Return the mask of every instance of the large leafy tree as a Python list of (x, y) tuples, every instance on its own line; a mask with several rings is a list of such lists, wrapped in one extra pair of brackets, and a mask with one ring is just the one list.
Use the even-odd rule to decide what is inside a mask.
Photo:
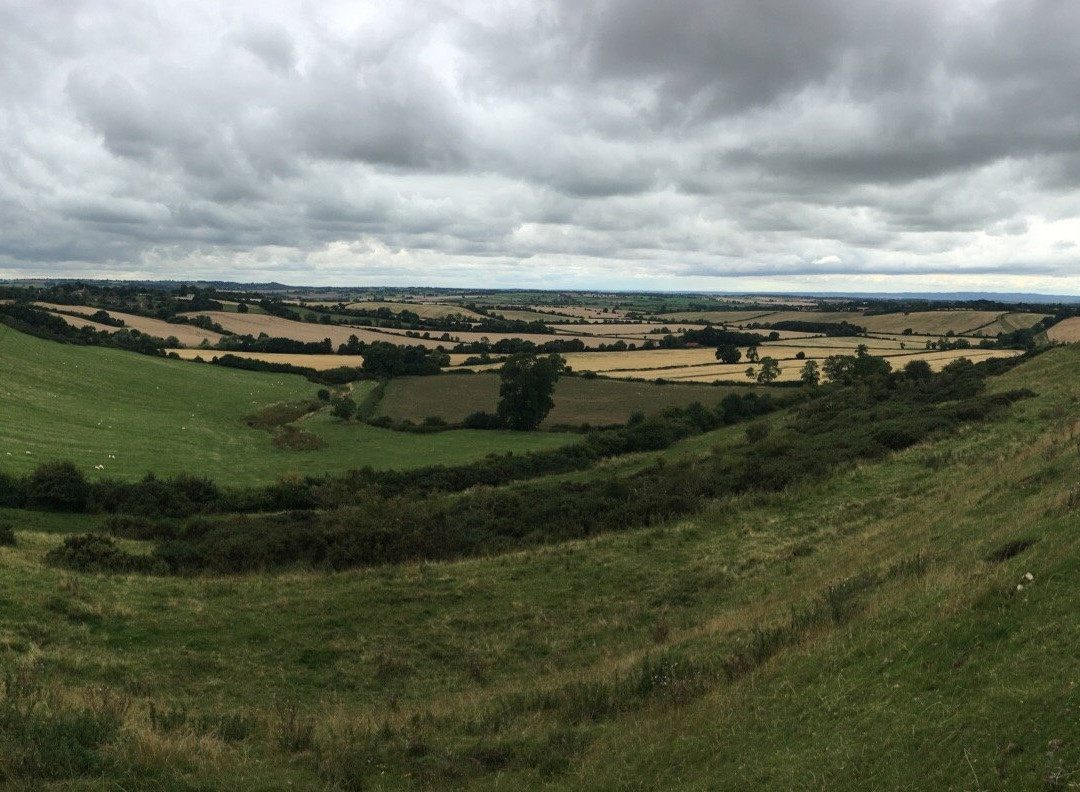
[(566, 368), (564, 359), (558, 355), (539, 357), (523, 354), (510, 356), (501, 369), (500, 401), (496, 413), (509, 428), (520, 430), (536, 430), (554, 405), (552, 395), (559, 376)]

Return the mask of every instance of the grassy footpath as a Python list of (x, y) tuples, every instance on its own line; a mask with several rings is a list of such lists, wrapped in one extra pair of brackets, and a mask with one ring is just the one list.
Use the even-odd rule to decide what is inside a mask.
[[(272, 482), (285, 471), (314, 474), (370, 465), (379, 469), (468, 462), (492, 452), (541, 450), (576, 441), (577, 437), (544, 433), (450, 432), (432, 435), (402, 434), (358, 424), (341, 425), (323, 412), (304, 420), (300, 425), (326, 439), (325, 447), (316, 451), (290, 451), (272, 446), (270, 433), (245, 426), (243, 417), (273, 403), (314, 398), (319, 387), (298, 376), (243, 371), (134, 354), (108, 348), (72, 346), (46, 341), (0, 327), (0, 470), (21, 474), (50, 459), (70, 459), (89, 474), (133, 479), (150, 471), (163, 475), (185, 472), (209, 476), (219, 482), (242, 485)], [(355, 398), (361, 399), (373, 383), (357, 382)]]
[[(16, 714), (37, 682), (53, 697), (30, 714), (0, 720), (0, 768), (15, 768), (12, 734), (71, 734), (76, 714), (115, 726), (65, 771), (48, 764), (27, 782), (32, 789), (342, 789), (435, 787), (613, 789), (1024, 789), (1065, 788), (1079, 778), (1080, 630), (1079, 536), (1078, 349), (1056, 349), (991, 382), (996, 390), (1031, 386), (1039, 396), (1011, 406), (1007, 417), (833, 476), (818, 486), (717, 501), (701, 514), (675, 524), (495, 557), (324, 574), (297, 573), (218, 579), (72, 575), (40, 564), (64, 527), (46, 519), (17, 530), (18, 547), (0, 549), (0, 648), (14, 680)], [(1013, 558), (990, 560), (1000, 549), (1018, 538), (1036, 542)]]

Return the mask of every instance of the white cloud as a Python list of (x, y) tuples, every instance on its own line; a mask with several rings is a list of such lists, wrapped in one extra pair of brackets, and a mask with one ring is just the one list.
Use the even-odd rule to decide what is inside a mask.
[(1080, 21), (1080, 8), (1048, 0), (892, 5), (876, 0), (825, 0), (809, 9), (787, 3), (679, 2), (464, 2), (452, 7), (411, 0), (364, 3), (83, 1), (73, 4), (15, 0), (0, 11), (0, 274), (219, 278), (294, 282), (476, 284), (693, 289), (924, 288), (1080, 291), (1080, 154), (1075, 150), (1080, 54), (1069, 37)]

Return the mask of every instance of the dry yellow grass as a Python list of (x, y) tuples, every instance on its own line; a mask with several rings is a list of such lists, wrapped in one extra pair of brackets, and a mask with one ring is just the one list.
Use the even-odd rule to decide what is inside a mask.
[(1062, 343), (1072, 343), (1080, 341), (1080, 317), (1070, 317), (1054, 325), (1047, 330), (1047, 336), (1052, 341)]
[(281, 337), (309, 343), (329, 338), (334, 347), (347, 342), (350, 335), (356, 335), (360, 341), (371, 343), (380, 341), (405, 345), (420, 345), (433, 348), (447, 343), (436, 340), (411, 338), (399, 335), (346, 325), (326, 325), (294, 321), (270, 315), (210, 311), (197, 314), (207, 316), (226, 329), (235, 333), (256, 336), (263, 332), (272, 337)]
[(175, 353), (183, 359), (190, 360), (200, 357), (204, 360), (208, 361), (215, 357), (228, 354), (244, 358), (274, 363), (279, 363), (322, 370), (326, 370), (343, 366), (358, 367), (362, 365), (364, 359), (360, 355), (314, 354), (310, 355), (279, 353), (230, 352), (218, 350), (180, 349), (171, 349), (166, 351)]
[[(223, 336), (217, 333), (188, 325), (169, 323), (161, 320), (115, 311), (107, 311), (111, 317), (124, 321), (126, 328), (162, 338), (176, 337), (182, 346), (198, 346), (204, 339), (213, 345)], [(102, 309), (86, 306), (70, 306), (39, 302), (34, 305), (53, 311), (66, 311), (89, 316)], [(90, 325), (99, 330), (115, 332), (118, 328), (58, 314), (66, 321), (76, 327)]]

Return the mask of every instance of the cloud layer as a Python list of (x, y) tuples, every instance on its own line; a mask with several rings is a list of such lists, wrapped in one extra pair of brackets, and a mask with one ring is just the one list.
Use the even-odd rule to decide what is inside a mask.
[(1062, 0), (885, 3), (878, 0), (675, 0), (574, 0), (471, 2), (144, 2), (133, 0), (11, 0), (0, 9), (0, 277), (40, 275), (278, 280), (297, 283), (610, 287), (646, 289), (1029, 290), (1080, 293), (1080, 128), (1080, 5)]

